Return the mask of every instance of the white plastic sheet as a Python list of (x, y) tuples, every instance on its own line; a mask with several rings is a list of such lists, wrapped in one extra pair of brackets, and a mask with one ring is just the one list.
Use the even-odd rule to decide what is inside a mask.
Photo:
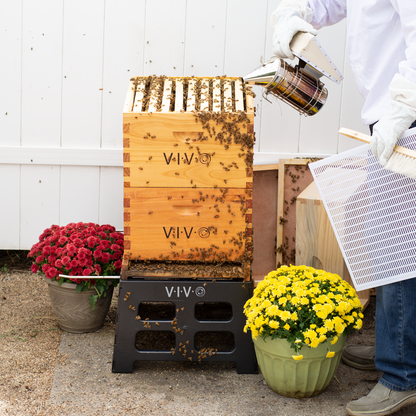
[[(310, 164), (308, 164), (316, 183), (356, 290), (368, 289), (406, 279), (416, 277), (416, 180), (384, 169), (372, 153), (368, 144)], [(416, 151), (416, 128), (405, 131), (397, 144)]]

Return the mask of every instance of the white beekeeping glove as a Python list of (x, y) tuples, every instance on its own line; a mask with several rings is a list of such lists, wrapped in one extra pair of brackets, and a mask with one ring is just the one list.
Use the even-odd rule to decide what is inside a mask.
[(280, 58), (285, 58), (294, 59), (294, 56), (290, 49), (289, 45), (294, 35), (298, 32), (308, 32), (314, 35), (318, 33), (316, 29), (314, 29), (310, 23), (312, 19), (312, 10), (309, 8), (307, 0), (283, 0), (275, 11), (271, 16), (271, 24), (274, 28), (273, 41), (272, 50), (274, 54)]
[(402, 133), (409, 128), (412, 123), (416, 120), (416, 84), (408, 80), (400, 74), (396, 74), (393, 79), (389, 88), (392, 101), (391, 110), (387, 113), (374, 125), (373, 134), (370, 143), (371, 150), (379, 160), (382, 166), (386, 165), (393, 152), (395, 146)]

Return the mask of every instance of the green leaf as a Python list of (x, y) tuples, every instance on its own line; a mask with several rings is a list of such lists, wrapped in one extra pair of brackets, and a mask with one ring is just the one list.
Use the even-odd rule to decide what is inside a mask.
[(91, 295), (89, 298), (89, 302), (91, 310), (93, 311), (95, 308), (96, 303), (98, 299), (98, 295)]

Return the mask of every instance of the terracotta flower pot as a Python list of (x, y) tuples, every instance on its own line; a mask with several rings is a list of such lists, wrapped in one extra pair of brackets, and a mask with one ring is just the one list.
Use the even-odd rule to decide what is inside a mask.
[(92, 312), (89, 302), (89, 296), (97, 294), (94, 288), (79, 293), (75, 293), (76, 283), (63, 283), (60, 287), (56, 281), (48, 281), (47, 283), (52, 306), (60, 328), (65, 331), (72, 333), (94, 332), (101, 328), (103, 324), (111, 303), (112, 296), (114, 287), (110, 285), (106, 295), (98, 298), (95, 308)]
[(326, 358), (328, 342), (319, 344), (317, 348), (308, 348), (304, 346), (299, 353), (303, 355), (303, 359), (298, 361), (291, 357), (296, 354), (286, 339), (279, 338), (272, 340), (267, 337), (265, 341), (260, 336), (255, 340), (253, 340), (255, 348), (258, 364), (267, 383), (270, 388), (283, 396), (301, 398), (314, 396), (320, 393), (328, 386), (336, 371), (341, 357), (342, 349), (345, 345), (346, 335), (339, 337), (338, 341), (334, 345), (330, 345), (330, 350), (336, 352), (332, 358)]

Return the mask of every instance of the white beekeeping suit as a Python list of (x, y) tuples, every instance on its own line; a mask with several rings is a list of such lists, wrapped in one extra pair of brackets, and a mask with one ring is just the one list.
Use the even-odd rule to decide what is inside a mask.
[[(371, 149), (382, 165), (386, 165), (401, 134), (410, 127), (416, 125), (416, 0), (283, 0), (271, 17), (271, 22), (274, 27), (273, 42), (273, 52), (281, 58), (294, 58), (288, 46), (294, 34), (299, 31), (315, 33), (322, 27), (334, 24), (345, 18), (347, 19), (347, 41), (348, 55), (358, 88), (365, 100), (362, 115), (363, 122), (374, 127), (371, 142)], [(403, 407), (416, 403), (416, 277), (377, 287), (376, 304), (376, 347), (345, 346), (342, 358), (347, 364), (360, 369), (376, 369), (383, 372), (383, 376), (367, 396), (349, 403), (346, 408), (347, 414), (354, 416), (380, 416), (394, 413)], [(404, 200), (399, 195), (393, 203), (402, 204)], [(386, 250), (386, 261), (390, 261), (391, 250)], [(405, 234), (408, 230), (400, 229), (396, 232)], [(396, 215), (393, 210), (389, 215)], [(416, 248), (412, 246), (415, 254)]]
[[(347, 46), (349, 59), (359, 91), (366, 101), (362, 110), (362, 119), (365, 124), (370, 125), (380, 120), (376, 126), (372, 146), (373, 151), (383, 165), (385, 165), (399, 136), (416, 120), (416, 0), (283, 0), (271, 17), (271, 22), (275, 29), (273, 43), (273, 52), (281, 58), (293, 58), (288, 45), (291, 39), (287, 34), (299, 31), (306, 31), (316, 34), (316, 29), (334, 24), (345, 18), (347, 19)], [(282, 34), (286, 34), (286, 39)]]

